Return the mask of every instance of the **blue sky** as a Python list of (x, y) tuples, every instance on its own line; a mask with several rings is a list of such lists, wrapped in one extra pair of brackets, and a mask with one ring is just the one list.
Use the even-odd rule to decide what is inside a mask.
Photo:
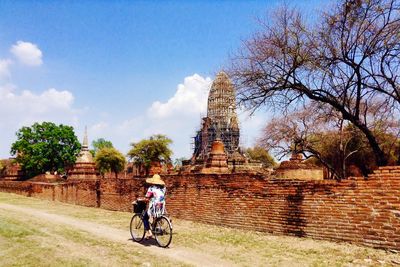
[[(257, 18), (263, 18), (283, 1), (264, 1), (0, 1), (0, 112), (2, 118), (0, 122), (0, 158), (8, 158), (11, 144), (15, 139), (15, 132), (22, 126), (29, 126), (36, 121), (50, 121), (74, 126), (78, 139), (82, 140), (84, 128), (87, 124), (90, 140), (102, 137), (111, 141), (123, 153), (128, 152), (130, 143), (157, 133), (166, 134), (173, 139), (174, 157), (190, 157), (190, 138), (199, 126), (201, 115), (205, 114), (207, 93), (212, 80), (217, 72), (229, 64), (230, 55), (239, 49), (243, 41), (259, 29)], [(248, 146), (252, 145), (269, 116), (267, 112), (260, 112), (250, 119), (245, 112), (239, 112), (242, 126), (243, 145)], [(310, 14), (320, 5), (318, 1), (295, 1), (295, 4)]]

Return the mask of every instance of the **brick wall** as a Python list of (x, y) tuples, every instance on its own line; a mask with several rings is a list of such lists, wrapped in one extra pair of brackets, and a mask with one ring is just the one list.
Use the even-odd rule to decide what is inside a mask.
[[(287, 235), (351, 242), (376, 247), (400, 250), (400, 167), (385, 167), (378, 170), (367, 179), (356, 178), (340, 181), (310, 181), (274, 179), (255, 175), (238, 174), (228, 175), (203, 175), (197, 174), (181, 176), (176, 175), (164, 176), (167, 186), (167, 208), (172, 217), (207, 223)], [(115, 210), (131, 211), (131, 200), (145, 194), (143, 178), (118, 179), (109, 178), (97, 181), (73, 182), (51, 185), (47, 184), (23, 182), (0, 182), (0, 191), (14, 192), (25, 195), (83, 205)]]
[(32, 188), (32, 184), (28, 182), (10, 181), (1, 181), (0, 179), (0, 191), (3, 192), (7, 192), (14, 193), (26, 196), (31, 196)]
[(332, 181), (265, 180), (261, 177), (253, 176), (234, 175), (206, 176), (189, 176), (182, 178), (179, 183), (169, 184), (168, 211), (175, 216), (195, 221), (287, 235), (304, 236), (320, 239), (338, 240), (362, 244), (375, 247), (390, 248), (400, 250), (400, 173), (379, 173), (367, 180), (359, 178), (338, 182)]
[(66, 202), (67, 203), (80, 205), (94, 207), (99, 207), (98, 189), (100, 182), (98, 181), (77, 181), (65, 183), (54, 183), (34, 182), (24, 181), (26, 182), (14, 181), (0, 181), (0, 191), (14, 193), (46, 200)]
[(132, 209), (131, 202), (139, 196), (143, 196), (145, 194), (144, 183), (144, 178), (120, 179), (114, 179), (102, 179), (100, 185), (99, 191), (100, 195), (100, 207), (103, 208), (112, 210), (131, 211)]

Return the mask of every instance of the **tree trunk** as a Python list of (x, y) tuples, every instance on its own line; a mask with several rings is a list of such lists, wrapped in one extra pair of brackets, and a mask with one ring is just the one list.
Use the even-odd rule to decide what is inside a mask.
[(367, 139), (373, 151), (375, 157), (375, 161), (378, 166), (383, 166), (387, 165), (388, 161), (387, 157), (383, 151), (380, 147), (375, 137), (369, 128), (364, 124), (360, 121), (358, 117), (356, 117), (347, 111), (341, 104), (334, 100), (317, 96), (313, 94), (314, 93), (302, 84), (296, 84), (295, 88), (298, 92), (303, 93), (309, 98), (316, 101), (328, 104), (341, 113), (344, 119), (349, 121), (363, 132)]
[(383, 151), (380, 147), (375, 137), (367, 127), (357, 121), (354, 121), (353, 124), (359, 128), (365, 135), (373, 151), (375, 157), (375, 161), (378, 166), (385, 166), (389, 163), (387, 157)]

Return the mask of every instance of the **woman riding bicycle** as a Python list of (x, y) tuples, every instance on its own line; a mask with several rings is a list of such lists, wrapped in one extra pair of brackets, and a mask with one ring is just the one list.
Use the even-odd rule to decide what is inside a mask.
[(149, 203), (147, 211), (143, 217), (143, 221), (146, 234), (145, 238), (147, 239), (153, 237), (153, 235), (150, 229), (149, 218), (150, 216), (154, 218), (161, 216), (165, 210), (165, 196), (166, 190), (164, 182), (158, 174), (156, 174), (151, 178), (146, 179), (146, 183), (150, 185), (145, 196)]

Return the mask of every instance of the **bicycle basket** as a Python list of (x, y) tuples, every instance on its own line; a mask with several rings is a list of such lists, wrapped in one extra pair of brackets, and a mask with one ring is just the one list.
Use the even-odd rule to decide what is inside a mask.
[(135, 201), (133, 204), (133, 212), (136, 213), (142, 213), (146, 208), (146, 202), (144, 201), (142, 201), (138, 200), (140, 201)]

